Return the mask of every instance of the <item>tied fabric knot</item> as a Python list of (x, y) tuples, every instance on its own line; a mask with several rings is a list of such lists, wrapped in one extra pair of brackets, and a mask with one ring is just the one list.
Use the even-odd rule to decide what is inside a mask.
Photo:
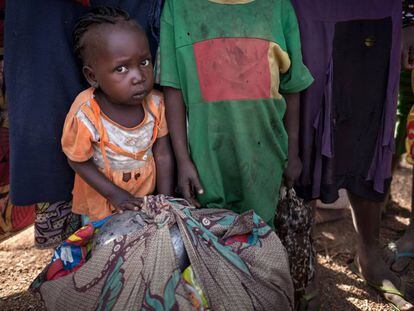
[(163, 195), (159, 195), (155, 196), (152, 195), (148, 196), (144, 196), (141, 211), (145, 213), (149, 217), (146, 219), (148, 224), (152, 223), (156, 224), (157, 228), (165, 227), (163, 226), (168, 225), (169, 228), (176, 222), (175, 217), (172, 212), (170, 208), (170, 204), (167, 196)]

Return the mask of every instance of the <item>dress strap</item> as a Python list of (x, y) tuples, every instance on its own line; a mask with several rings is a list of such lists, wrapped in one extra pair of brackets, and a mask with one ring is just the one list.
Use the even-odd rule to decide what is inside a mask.
[(136, 160), (144, 160), (143, 157), (147, 152), (154, 144), (158, 134), (160, 118), (157, 112), (155, 104), (152, 98), (144, 101), (144, 109), (147, 109), (149, 113), (153, 116), (154, 122), (152, 137), (150, 142), (146, 148), (135, 153), (129, 152), (114, 144), (110, 142), (105, 128), (103, 125), (101, 118), (101, 110), (96, 100), (92, 97), (90, 100), (90, 107), (84, 106), (82, 110), (87, 116), (90, 120), (94, 120), (94, 122), (100, 137), (99, 144), (101, 152), (103, 157), (105, 169), (108, 178), (111, 178), (109, 160), (108, 160), (105, 147), (107, 147), (116, 153), (132, 158)]

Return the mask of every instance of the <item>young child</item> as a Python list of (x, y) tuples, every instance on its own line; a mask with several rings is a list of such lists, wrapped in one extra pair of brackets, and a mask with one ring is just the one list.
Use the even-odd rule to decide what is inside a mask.
[(298, 154), (299, 98), (297, 93), (307, 88), (313, 80), (309, 72), (302, 62), (299, 34), (296, 17), (289, 0), (256, 1), (252, 0), (166, 0), (161, 21), (160, 58), (160, 81), (165, 88), (167, 119), (170, 123), (170, 131), (178, 167), (178, 188), (185, 198), (197, 205), (196, 195), (202, 207), (227, 208), (239, 213), (252, 209), (272, 226), (278, 199), (280, 185), (283, 173), (289, 187), (301, 172), (301, 163)]
[(62, 143), (63, 150), (76, 174), (73, 192), (73, 213), (87, 216), (90, 221), (100, 220), (110, 215), (115, 211), (135, 210), (140, 207), (141, 197), (152, 193), (156, 187), (159, 193), (172, 194), (173, 159), (169, 142), (167, 125), (164, 115), (164, 106), (162, 94), (153, 89), (153, 69), (150, 51), (146, 35), (138, 24), (130, 19), (127, 13), (118, 9), (106, 7), (99, 7), (80, 19), (74, 30), (74, 51), (83, 63), (82, 71), (91, 87), (79, 94), (76, 98), (67, 116), (63, 130)]

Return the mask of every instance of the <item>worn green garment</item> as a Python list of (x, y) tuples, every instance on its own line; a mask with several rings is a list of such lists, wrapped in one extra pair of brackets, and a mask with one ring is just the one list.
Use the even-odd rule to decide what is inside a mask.
[(181, 89), (187, 109), (189, 146), (191, 157), (197, 168), (205, 193), (197, 198), (204, 207), (227, 208), (239, 213), (252, 209), (271, 225), (278, 201), (280, 183), (287, 159), (287, 135), (282, 121), (287, 104), (279, 93), (296, 93), (308, 87), (313, 80), (307, 68), (303, 65), (296, 17), (289, 0), (254, 1), (244, 4), (224, 4), (206, 0), (166, 0), (161, 22), (160, 57), (161, 85)]

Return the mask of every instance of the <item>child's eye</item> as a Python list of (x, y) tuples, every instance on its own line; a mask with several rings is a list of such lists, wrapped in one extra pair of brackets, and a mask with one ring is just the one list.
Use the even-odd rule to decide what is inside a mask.
[(151, 61), (148, 59), (146, 59), (140, 62), (141, 66), (146, 67), (149, 65), (150, 65)]
[(127, 71), (128, 70), (126, 66), (119, 66), (115, 68), (115, 71), (119, 73), (123, 73)]

